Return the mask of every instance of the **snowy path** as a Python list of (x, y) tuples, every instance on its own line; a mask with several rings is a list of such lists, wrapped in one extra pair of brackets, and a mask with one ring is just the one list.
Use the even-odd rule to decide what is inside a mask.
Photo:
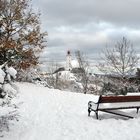
[(76, 94), (77, 93), (64, 92), (57, 90), (52, 90), (34, 85), (26, 83), (22, 84), (18, 84), (20, 88), (20, 101), (24, 103), (20, 105), (20, 113), (21, 117), (18, 119), (21, 121), (14, 123), (16, 124), (11, 127), (11, 131), (5, 134), (5, 137), (1, 140), (109, 140), (121, 140), (119, 139), (128, 140), (140, 140), (140, 118), (138, 118), (131, 120), (115, 119), (115, 117), (111, 115), (106, 114), (100, 116), (104, 119), (100, 120), (97, 120), (92, 117), (87, 117), (87, 102), (92, 99), (92, 95)]

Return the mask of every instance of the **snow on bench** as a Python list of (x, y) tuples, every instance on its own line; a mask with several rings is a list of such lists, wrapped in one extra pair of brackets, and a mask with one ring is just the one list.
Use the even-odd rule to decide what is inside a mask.
[(130, 115), (125, 113), (125, 112), (120, 111), (120, 109), (129, 109), (136, 108), (137, 110), (137, 114), (140, 107), (140, 94), (129, 94), (126, 96), (121, 96), (123, 95), (117, 96), (101, 96), (103, 95), (98, 96), (98, 101), (97, 99), (93, 101), (89, 101), (88, 104), (88, 116), (90, 116), (91, 111), (94, 111), (96, 115), (97, 120), (98, 118), (98, 111), (102, 111), (108, 113), (109, 113), (121, 116), (131, 118), (132, 118), (134, 117)]

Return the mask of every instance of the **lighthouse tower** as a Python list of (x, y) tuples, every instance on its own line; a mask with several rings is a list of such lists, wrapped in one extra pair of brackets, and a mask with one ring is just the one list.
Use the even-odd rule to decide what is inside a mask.
[(71, 60), (71, 53), (68, 49), (66, 57), (66, 70), (70, 71), (72, 69)]

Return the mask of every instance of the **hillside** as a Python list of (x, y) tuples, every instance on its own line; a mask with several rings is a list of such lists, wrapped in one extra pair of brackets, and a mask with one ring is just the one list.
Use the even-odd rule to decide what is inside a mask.
[[(32, 84), (28, 83), (16, 83), (19, 87), (19, 94), (15, 100), (19, 105), (19, 122), (15, 121), (11, 123), (9, 132), (3, 132), (4, 137), (1, 137), (0, 139), (5, 140), (121, 140), (119, 139), (126, 140), (139, 140), (140, 120), (140, 116), (137, 116), (137, 118), (128, 120), (120, 117), (107, 114), (100, 114), (100, 120), (96, 120), (93, 113), (92, 116), (94, 117), (87, 117), (87, 105), (88, 101), (94, 99), (93, 95), (86, 95), (78, 93), (65, 92), (58, 90), (50, 89)], [(135, 112), (135, 110), (130, 113)]]

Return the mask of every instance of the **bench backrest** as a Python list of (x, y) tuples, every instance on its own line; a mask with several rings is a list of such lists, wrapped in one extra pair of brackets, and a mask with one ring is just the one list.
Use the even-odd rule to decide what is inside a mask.
[(136, 95), (137, 96), (100, 96), (99, 101), (99, 103), (113, 103), (126, 102), (136, 102), (140, 101), (140, 96)]

